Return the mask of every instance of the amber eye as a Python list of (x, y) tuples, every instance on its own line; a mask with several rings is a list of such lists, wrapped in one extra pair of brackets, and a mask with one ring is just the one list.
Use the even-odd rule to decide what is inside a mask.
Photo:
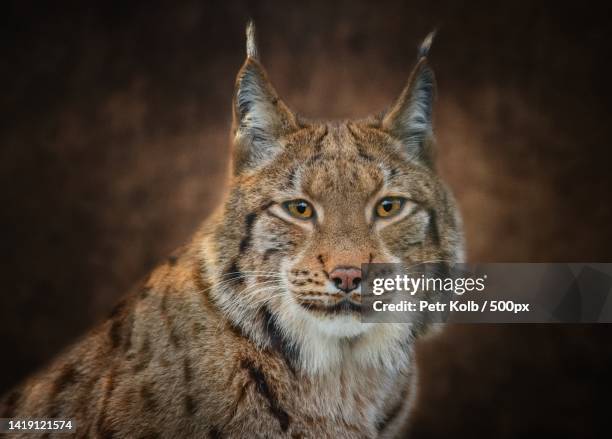
[(375, 208), (375, 212), (377, 217), (384, 218), (388, 218), (397, 215), (402, 209), (405, 203), (405, 199), (400, 197), (386, 197), (379, 201)]
[(299, 200), (294, 200), (283, 203), (283, 206), (288, 213), (295, 218), (304, 220), (311, 219), (314, 215), (314, 210), (310, 203), (301, 199), (297, 199)]

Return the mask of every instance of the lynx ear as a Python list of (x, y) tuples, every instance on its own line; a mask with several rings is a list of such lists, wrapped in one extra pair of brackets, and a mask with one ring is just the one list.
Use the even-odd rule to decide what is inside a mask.
[(282, 136), (296, 130), (298, 126), (294, 115), (279, 98), (271, 84), (263, 67), (257, 59), (258, 53), (255, 38), (255, 28), (251, 21), (247, 26), (247, 58), (237, 76), (233, 101), (234, 172), (239, 174), (244, 168), (255, 167), (269, 160), (282, 148), (279, 141)]
[(435, 80), (433, 72), (429, 66), (426, 57), (434, 36), (433, 31), (425, 39), (419, 48), (417, 64), (411, 74), (407, 84), (396, 102), (384, 116), (382, 122), (382, 128), (398, 138), (404, 145), (406, 151), (411, 157), (429, 164), (431, 159), (430, 145), (433, 139), (432, 124), (432, 109), (435, 92)]

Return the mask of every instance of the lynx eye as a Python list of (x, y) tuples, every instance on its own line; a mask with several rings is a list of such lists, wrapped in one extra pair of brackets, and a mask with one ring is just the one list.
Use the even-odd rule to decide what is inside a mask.
[(375, 208), (375, 213), (377, 217), (382, 218), (389, 218), (394, 216), (398, 214), (402, 209), (405, 203), (405, 199), (401, 197), (385, 197), (379, 201)]
[(283, 203), (284, 209), (293, 217), (299, 219), (306, 220), (311, 219), (314, 215), (314, 209), (310, 203), (301, 199), (293, 200)]

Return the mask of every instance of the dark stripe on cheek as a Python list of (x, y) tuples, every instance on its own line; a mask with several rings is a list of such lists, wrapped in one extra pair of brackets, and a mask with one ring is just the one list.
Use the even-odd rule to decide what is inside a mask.
[(440, 237), (438, 228), (436, 212), (432, 209), (430, 209), (429, 212), (429, 228), (432, 240), (435, 245), (439, 245), (440, 243)]
[(299, 349), (295, 346), (291, 344), (283, 337), (282, 333), (276, 324), (275, 320), (268, 308), (264, 307), (262, 311), (262, 318), (264, 330), (268, 337), (271, 345), (274, 350), (280, 354), (291, 371), (295, 374), (295, 366), (299, 358)]
[(239, 246), (240, 252), (244, 252), (250, 246), (251, 236), (253, 225), (257, 217), (256, 213), (252, 212), (247, 215), (245, 219), (245, 235), (241, 241)]
[(277, 419), (283, 432), (286, 432), (290, 423), (290, 419), (288, 414), (280, 405), (273, 390), (269, 386), (263, 373), (260, 369), (253, 364), (251, 360), (247, 359), (243, 359), (241, 363), (241, 367), (247, 370), (251, 379), (255, 385), (257, 391), (268, 401), (271, 414)]
[(240, 285), (244, 283), (244, 279), (240, 270), (238, 266), (238, 261), (234, 260), (227, 269), (225, 273), (225, 277), (227, 280), (231, 280), (235, 281)]

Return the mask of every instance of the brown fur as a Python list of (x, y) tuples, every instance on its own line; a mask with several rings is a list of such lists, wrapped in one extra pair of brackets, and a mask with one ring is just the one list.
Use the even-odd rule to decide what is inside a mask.
[[(4, 398), (2, 417), (54, 417), (75, 419), (78, 437), (128, 438), (137, 437), (318, 437), (343, 438), (392, 437), (404, 427), (414, 394), (413, 342), (419, 331), (409, 325), (363, 325), (356, 314), (339, 305), (345, 303), (341, 292), (332, 290), (330, 274), (335, 267), (355, 266), (370, 262), (398, 262), (407, 265), (429, 261), (453, 262), (463, 257), (459, 217), (449, 192), (436, 176), (431, 155), (432, 138), (429, 130), (433, 77), (422, 56), (404, 92), (387, 114), (362, 121), (322, 123), (301, 120), (278, 98), (256, 56), (254, 41), (250, 41), (250, 56), (238, 75), (234, 105), (234, 175), (225, 201), (181, 253), (170, 258), (114, 309), (109, 319), (60, 356), (51, 365)], [(389, 222), (372, 219), (375, 201), (390, 193), (407, 197), (406, 213)], [(297, 198), (310, 200), (318, 216), (309, 222), (289, 218), (282, 208), (283, 201)], [(350, 292), (352, 307), (360, 305), (360, 291)]]

